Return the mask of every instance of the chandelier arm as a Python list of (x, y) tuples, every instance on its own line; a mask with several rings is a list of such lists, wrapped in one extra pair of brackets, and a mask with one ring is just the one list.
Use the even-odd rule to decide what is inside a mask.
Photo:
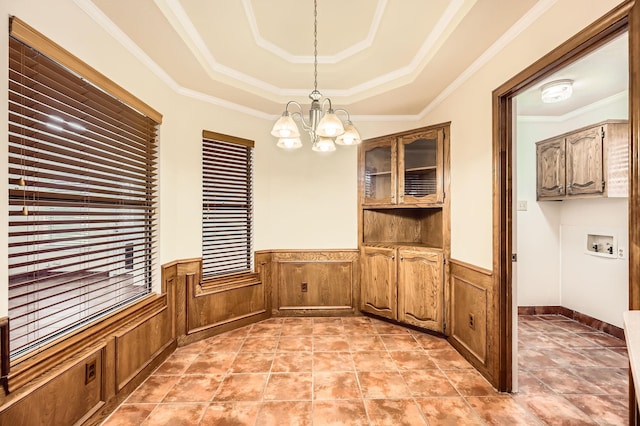
[(288, 113), (289, 111), (289, 107), (290, 105), (294, 105), (298, 107), (300, 114), (303, 110), (301, 104), (296, 101), (292, 101), (294, 100), (287, 102), (285, 109)]
[(336, 115), (340, 112), (341, 112), (345, 113), (347, 117), (347, 121), (351, 122), (349, 113), (346, 109), (340, 108), (333, 111)]
[(327, 104), (328, 102), (329, 106), (328, 111), (332, 111), (332, 103), (330, 98), (324, 98), (322, 101), (322, 109), (324, 112), (325, 108), (325, 104)]
[[(286, 111), (290, 114), (292, 118), (298, 118), (300, 121), (304, 130), (308, 132), (311, 128), (311, 124), (307, 123), (303, 114), (303, 109), (300, 103), (296, 102), (298, 101), (289, 101), (286, 105)], [(289, 112), (289, 106), (291, 105), (295, 105), (298, 109), (298, 111)]]

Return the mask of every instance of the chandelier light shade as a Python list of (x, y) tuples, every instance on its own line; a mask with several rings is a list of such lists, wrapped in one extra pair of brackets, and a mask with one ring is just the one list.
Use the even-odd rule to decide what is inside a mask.
[(277, 147), (290, 150), (295, 149), (302, 147), (302, 143), (299, 137), (291, 137), (289, 138), (279, 138), (277, 143)]
[[(284, 149), (291, 150), (302, 147), (301, 134), (299, 128), (294, 119), (298, 119), (304, 129), (309, 135), (312, 145), (312, 150), (318, 152), (331, 152), (336, 150), (336, 145), (356, 145), (362, 141), (359, 133), (351, 121), (349, 114), (345, 109), (333, 109), (330, 98), (323, 98), (317, 87), (317, 67), (318, 63), (317, 36), (317, 0), (314, 0), (314, 89), (309, 95), (311, 102), (307, 120), (304, 116), (302, 107), (297, 101), (289, 101), (286, 105), (285, 110), (275, 123), (270, 134), (278, 138), (277, 147)], [(345, 123), (338, 117), (338, 112), (346, 115)], [(297, 108), (292, 113), (288, 110), (293, 107)]]
[(336, 150), (336, 146), (332, 138), (319, 136), (313, 144), (312, 146), (312, 150), (318, 152), (331, 152)]
[(541, 88), (541, 98), (542, 102), (547, 103), (553, 103), (562, 101), (568, 99), (572, 94), (573, 88), (572, 90), (573, 81), (568, 79), (559, 80), (553, 81), (543, 85)]
[(271, 132), (272, 135), (280, 138), (284, 138), (299, 137), (300, 133), (298, 128), (288, 111), (285, 111), (279, 119), (275, 123)]

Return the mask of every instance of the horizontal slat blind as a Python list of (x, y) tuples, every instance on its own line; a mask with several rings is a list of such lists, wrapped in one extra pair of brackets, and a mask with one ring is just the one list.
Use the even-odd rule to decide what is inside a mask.
[(9, 45), (9, 302), (11, 357), (15, 358), (31, 352), (84, 325), (142, 297), (150, 292), (155, 251), (156, 227), (154, 208), (156, 200), (156, 179), (157, 123), (31, 47), (10, 36)]
[(203, 210), (202, 214), (203, 238), (202, 252), (203, 260), (203, 278), (209, 278), (226, 274), (246, 272), (252, 270), (253, 260), (253, 219), (252, 215), (253, 165), (253, 144), (248, 141), (237, 142), (238, 138), (227, 137), (209, 132), (204, 132), (202, 158), (203, 184)]

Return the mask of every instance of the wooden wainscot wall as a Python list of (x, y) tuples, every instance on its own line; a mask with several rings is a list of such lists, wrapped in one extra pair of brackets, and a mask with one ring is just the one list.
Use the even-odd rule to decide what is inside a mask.
[(162, 265), (161, 294), (151, 294), (121, 311), (44, 348), (40, 352), (9, 362), (9, 319), (0, 318), (0, 378), (3, 388), (0, 392), (0, 425), (27, 426), (38, 424), (45, 425), (98, 424), (163, 361), (178, 347), (207, 337), (269, 318), (271, 314), (286, 315), (357, 315), (358, 273), (358, 250), (296, 251), (259, 251), (255, 256), (256, 272), (202, 280), (201, 259), (186, 259)]
[(278, 250), (258, 253), (266, 260), (268, 255), (268, 263), (263, 265), (265, 276), (269, 277), (271, 285), (272, 316), (294, 316), (317, 315), (321, 316), (342, 315), (358, 315), (357, 307), (359, 291), (358, 280), (358, 250)]
[(179, 346), (194, 342), (204, 338), (266, 319), (270, 316), (268, 294), (262, 270), (268, 262), (264, 255), (258, 254), (255, 259), (257, 272), (218, 278), (214, 280), (203, 280), (201, 276), (201, 259), (181, 261), (162, 267), (165, 281), (176, 281), (177, 301), (185, 301), (176, 305), (176, 325)]
[(451, 325), (449, 341), (472, 365), (493, 383), (497, 359), (496, 349), (497, 345), (493, 311), (497, 308), (493, 286), (492, 272), (457, 260), (451, 260), (450, 265), (451, 289)]
[[(161, 294), (152, 294), (131, 306), (46, 348), (34, 355), (12, 361), (5, 381), (6, 391), (0, 393), (0, 424), (13, 426), (91, 424), (97, 424), (127, 395), (134, 389), (175, 349), (175, 329), (171, 326), (174, 315), (174, 288), (163, 285)], [(8, 349), (2, 344), (3, 365), (8, 358)]]

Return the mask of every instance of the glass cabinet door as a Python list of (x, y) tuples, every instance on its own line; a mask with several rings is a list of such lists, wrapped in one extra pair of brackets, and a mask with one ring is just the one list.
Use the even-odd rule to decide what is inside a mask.
[(400, 172), (398, 182), (399, 203), (438, 203), (443, 201), (443, 193), (442, 189), (443, 181), (442, 177), (443, 151), (443, 131), (431, 131), (423, 134), (401, 137), (399, 141), (399, 167)]
[(364, 180), (363, 184), (364, 194), (364, 204), (392, 204), (396, 202), (395, 196), (396, 184), (396, 150), (392, 138), (369, 144), (363, 147), (363, 155), (364, 173), (361, 174)]

